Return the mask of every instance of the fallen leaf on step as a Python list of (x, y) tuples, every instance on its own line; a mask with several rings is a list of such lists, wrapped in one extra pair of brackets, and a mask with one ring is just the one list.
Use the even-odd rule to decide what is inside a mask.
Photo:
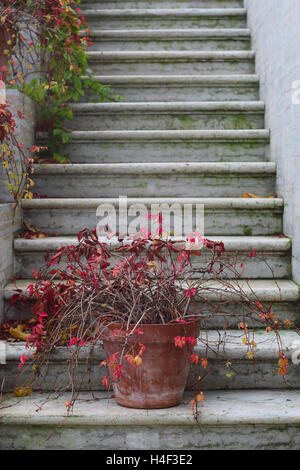
[(22, 232), (18, 234), (17, 238), (32, 239), (42, 239), (55, 236), (56, 235), (53, 235), (47, 234), (33, 227), (28, 223), (25, 220), (24, 222), (24, 226), (26, 230), (27, 231)]
[(37, 230), (31, 226), (28, 222), (25, 221), (23, 222), (25, 227), (28, 232), (36, 232)]
[(240, 197), (243, 198), (277, 198), (278, 196), (276, 194), (271, 196), (261, 196), (250, 193), (245, 193)]
[(30, 385), (26, 386), (24, 386), (16, 387), (14, 390), (14, 395), (17, 397), (23, 397), (32, 395), (32, 390)]
[(25, 325), (20, 324), (15, 328), (11, 327), (9, 330), (10, 335), (13, 337), (22, 341), (27, 341), (28, 339), (31, 335), (30, 333), (24, 333), (24, 331)]

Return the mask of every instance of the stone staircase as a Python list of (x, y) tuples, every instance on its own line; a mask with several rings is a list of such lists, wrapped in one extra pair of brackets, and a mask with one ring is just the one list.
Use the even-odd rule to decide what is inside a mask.
[[(241, 281), (262, 303), (272, 303), (275, 313), (288, 317), (299, 325), (299, 288), (291, 279), (291, 240), (281, 237), (284, 203), (279, 197), (241, 198), (243, 192), (274, 197), (276, 190), (276, 165), (269, 161), (269, 131), (264, 128), (264, 103), (259, 100), (259, 78), (255, 73), (255, 58), (246, 19), (246, 12), (240, 0), (150, 0), (139, 1), (104, 0), (99, 2), (83, 1), (82, 8), (88, 20), (94, 44), (89, 53), (90, 67), (101, 83), (111, 84), (114, 91), (128, 101), (116, 103), (91, 103), (83, 101), (73, 105), (74, 115), (72, 141), (65, 146), (64, 153), (71, 158), (72, 165), (35, 165), (36, 191), (48, 198), (23, 201), (24, 220), (55, 237), (31, 240), (17, 238), (15, 242), (15, 270), (18, 288), (24, 290), (31, 281), (31, 272), (40, 266), (46, 253), (62, 245), (75, 244), (77, 232), (86, 227), (95, 227), (98, 222), (96, 210), (100, 203), (110, 203), (118, 208), (118, 196), (127, 194), (129, 203), (151, 204), (160, 202), (201, 203), (205, 208), (205, 236), (224, 241), (228, 256), (236, 256), (245, 266), (245, 274), (251, 283)], [(211, 353), (211, 371), (204, 384), (206, 399), (200, 413), (200, 429), (193, 419), (187, 405), (168, 410), (142, 412), (118, 407), (101, 392), (95, 395), (100, 401), (78, 402), (73, 416), (64, 421), (66, 394), (46, 404), (43, 410), (36, 413), (37, 404), (45, 399), (41, 394), (22, 399), (16, 406), (0, 410), (0, 448), (18, 449), (36, 447), (59, 426), (52, 438), (42, 448), (71, 449), (294, 449), (299, 448), (299, 394), (296, 389), (300, 388), (299, 366), (291, 364), (288, 388), (277, 374), (276, 365), (278, 358), (275, 336), (258, 330), (256, 334), (257, 350), (256, 375), (242, 347), (240, 334), (234, 321), (228, 333), (230, 340), (226, 347), (226, 358), (235, 360), (235, 375), (228, 379), (223, 361)], [(0, 372), (9, 376), (5, 385), (7, 392), (13, 388), (19, 356), (24, 353), (24, 345), (7, 346), (7, 363)], [(40, 385), (41, 390), (50, 392), (54, 378), (60, 371), (65, 353), (63, 349), (53, 355), (48, 377)], [(104, 355), (100, 349), (94, 354), (89, 387), (98, 391), (102, 370), (97, 366)], [(291, 330), (283, 333), (283, 348), (289, 358), (298, 335)], [(265, 256), (274, 271), (275, 280), (260, 260), (246, 256), (252, 249)], [(233, 296), (225, 308), (239, 315), (237, 299)], [(203, 293), (199, 303), (219, 301), (213, 294)], [(5, 300), (9, 302), (16, 285), (12, 283), (5, 288)], [(9, 319), (25, 314), (12, 305)], [(214, 329), (208, 332), (210, 344), (217, 343)], [(6, 397), (8, 406), (20, 399)], [(40, 133), (37, 140), (45, 142), (48, 137)], [(84, 367), (84, 351), (80, 367)]]

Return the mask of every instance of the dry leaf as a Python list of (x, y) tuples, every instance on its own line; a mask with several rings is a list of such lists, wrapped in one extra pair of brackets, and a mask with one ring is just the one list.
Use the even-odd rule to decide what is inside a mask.
[(22, 341), (27, 341), (31, 334), (29, 333), (24, 333), (23, 331), (25, 327), (25, 325), (21, 325), (21, 324), (15, 328), (11, 327), (9, 330), (10, 335), (13, 337)]
[(32, 389), (30, 385), (26, 385), (28, 386), (24, 386), (16, 387), (14, 390), (14, 395), (17, 397), (23, 397), (32, 395)]
[(240, 197), (243, 198), (272, 198), (277, 197), (277, 195), (271, 196), (261, 196), (250, 193), (245, 193)]

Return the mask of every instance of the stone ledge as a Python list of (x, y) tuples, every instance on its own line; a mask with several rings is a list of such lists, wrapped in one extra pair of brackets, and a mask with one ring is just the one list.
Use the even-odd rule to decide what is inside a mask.
[(255, 55), (254, 51), (115, 51), (113, 52), (109, 51), (105, 52), (97, 51), (90, 51), (87, 53), (89, 61), (111, 62), (112, 61), (156, 61), (154, 60), (163, 61), (182, 61), (186, 62), (199, 61), (246, 61), (255, 59)]
[[(286, 252), (290, 251), (291, 247), (291, 239), (268, 236), (270, 237), (256, 237), (220, 236), (218, 237), (206, 235), (206, 238), (215, 241), (222, 241), (225, 246), (225, 250), (230, 252), (235, 251), (245, 252), (249, 253), (253, 248), (258, 252), (271, 252), (275, 251)], [(29, 239), (17, 238), (14, 242), (14, 249), (18, 252), (42, 252), (50, 250), (55, 250), (63, 246), (78, 245), (78, 238), (75, 236), (67, 236), (65, 237), (52, 237), (40, 239)], [(120, 246), (120, 243), (116, 237), (109, 239), (103, 237), (98, 240), (113, 248)], [(178, 239), (171, 237), (172, 241), (176, 241), (182, 245), (184, 239)]]
[(118, 39), (127, 41), (133, 39), (154, 39), (152, 40), (161, 39), (167, 40), (178, 39), (187, 39), (210, 38), (241, 39), (241, 38), (246, 40), (250, 39), (250, 30), (242, 28), (237, 29), (229, 28), (217, 28), (213, 29), (209, 28), (189, 29), (180, 28), (176, 29), (164, 29), (157, 29), (143, 30), (145, 29), (130, 30), (126, 29), (122, 30), (102, 30), (92, 29), (91, 32), (90, 37), (98, 39)]
[(159, 17), (176, 18), (203, 17), (242, 17), (246, 16), (246, 8), (214, 8), (206, 9), (190, 8), (186, 9), (182, 8), (178, 9), (161, 9), (116, 9), (112, 10), (90, 9), (85, 9), (84, 14), (87, 20), (100, 17), (104, 19), (109, 18), (120, 18), (125, 17), (129, 18), (136, 17)]
[[(111, 131), (72, 131), (70, 134), (72, 142), (84, 142), (99, 141), (97, 142), (109, 141), (113, 142), (117, 141), (121, 142), (134, 141), (170, 141), (174, 142), (181, 141), (197, 141), (228, 142), (226, 141), (237, 142), (257, 141), (268, 144), (270, 136), (269, 130), (264, 130), (197, 130), (195, 131), (191, 130), (187, 131), (183, 130), (178, 131), (174, 130), (170, 131)], [(48, 134), (40, 131), (37, 135), (37, 139), (44, 141), (48, 139)]]
[[(220, 209), (227, 210), (231, 209), (252, 210), (282, 210), (284, 206), (284, 201), (280, 198), (174, 198), (127, 198), (128, 204), (135, 204), (139, 203), (147, 205), (167, 203), (171, 204), (175, 203), (186, 204), (204, 204), (206, 209)], [(89, 209), (94, 210), (101, 204), (119, 204), (119, 198), (43, 198), (45, 199), (22, 200), (22, 208), (26, 210), (53, 209)]]
[(133, 175), (157, 175), (180, 174), (178, 175), (188, 174), (211, 175), (255, 174), (259, 175), (266, 174), (276, 175), (276, 163), (272, 162), (212, 162), (208, 163), (119, 163), (107, 164), (99, 163), (60, 164), (34, 164), (35, 175), (96, 175)]
[[(201, 358), (207, 355), (208, 361), (208, 372), (201, 383), (201, 390), (299, 390), (300, 386), (299, 365), (293, 364), (290, 359), (286, 383), (278, 373), (278, 349), (276, 349), (276, 339), (272, 333), (266, 339), (266, 333), (262, 331), (255, 332), (255, 339), (258, 345), (256, 353), (255, 364), (247, 356), (247, 349), (242, 343), (242, 332), (235, 330), (228, 330), (226, 348), (223, 343), (219, 343), (218, 333), (214, 331), (203, 332), (203, 336), (208, 337), (210, 347), (215, 349), (207, 352), (207, 338), (205, 344), (201, 343), (201, 335), (195, 351), (199, 353)], [(71, 385), (67, 370), (67, 362), (72, 351), (67, 348), (59, 347), (51, 356), (47, 369), (47, 374), (42, 374), (33, 385), (34, 391), (50, 392), (54, 390), (71, 391)], [(80, 385), (82, 392), (105, 390), (101, 382), (107, 370), (99, 365), (105, 358), (100, 343), (89, 356), (90, 360), (88, 370), (86, 361), (88, 353), (87, 348), (82, 348), (79, 352), (78, 362), (74, 374), (75, 382)], [(20, 375), (18, 368), (21, 355), (31, 356), (34, 352), (24, 348), (24, 344), (24, 343), (7, 344), (7, 360), (5, 365), (1, 366), (0, 373), (0, 379), (3, 384), (3, 392), (11, 392), (17, 387), (29, 383), (31, 379), (31, 372), (30, 361)], [(295, 332), (285, 331), (281, 334), (283, 349), (289, 360), (300, 344), (299, 337)], [(194, 377), (192, 368), (186, 384), (186, 390), (193, 390)], [(230, 371), (226, 367), (227, 360), (232, 363)], [(224, 334), (220, 328), (221, 339), (224, 339)], [(226, 375), (229, 371), (231, 376)]]
[[(259, 298), (261, 302), (298, 302), (300, 297), (299, 286), (291, 280), (252, 280), (248, 281), (242, 280), (231, 280), (227, 282), (233, 285), (238, 284), (242, 287), (243, 291), (253, 298)], [(199, 299), (213, 301), (218, 301), (221, 295), (227, 294), (230, 301), (235, 302), (240, 298), (233, 293), (235, 292), (225, 291), (223, 285), (219, 286), (218, 282), (214, 281), (205, 282), (206, 289), (203, 289), (201, 296), (199, 295)], [(16, 288), (23, 290), (25, 296), (27, 287), (35, 281), (31, 279), (22, 279), (7, 284), (4, 290), (4, 296), (5, 300), (9, 300), (12, 295), (14, 295)], [(221, 292), (217, 292), (219, 288)]]
[[(201, 356), (205, 355), (209, 360), (223, 362), (225, 356), (227, 360), (243, 361), (245, 363), (251, 363), (247, 356), (247, 347), (243, 344), (242, 339), (244, 335), (243, 331), (238, 330), (216, 331), (213, 330), (209, 331), (203, 331), (198, 338), (198, 344), (195, 348), (195, 352), (199, 353)], [(257, 344), (255, 351), (255, 359), (260, 362), (273, 362), (275, 372), (278, 356), (278, 347), (275, 334), (273, 332), (267, 333), (263, 330), (259, 330), (253, 333), (253, 338)], [(281, 331), (282, 350), (290, 360), (292, 354), (297, 348), (297, 343), (300, 351), (300, 337), (295, 331)], [(25, 347), (25, 343), (6, 343), (7, 362), (14, 362), (19, 363), (19, 359), (22, 354), (32, 355), (34, 351), (30, 351)], [(51, 363), (59, 363), (70, 357), (70, 350), (65, 347), (59, 347), (53, 353), (51, 357)], [(100, 345), (94, 349), (90, 359), (97, 364), (105, 358), (104, 353)], [(85, 362), (88, 354), (88, 348), (82, 347), (78, 356), (80, 361)], [(208, 351), (206, 344), (210, 344)], [(218, 350), (218, 355), (214, 352)]]
[[(156, 410), (135, 410), (118, 406), (114, 399), (107, 399), (107, 392), (95, 392), (96, 401), (91, 395), (85, 394), (80, 397), (83, 401), (75, 403), (73, 414), (66, 419), (65, 401), (70, 398), (70, 394), (64, 394), (60, 398), (51, 400), (37, 413), (37, 405), (42, 404), (46, 398), (39, 394), (20, 399), (5, 397), (4, 406), (15, 404), (15, 406), (0, 410), (0, 425), (12, 425), (16, 424), (25, 426), (58, 425), (64, 427), (76, 425), (89, 426), (170, 426), (178, 425), (183, 426), (198, 426), (191, 413), (188, 404), (193, 395), (186, 394), (182, 405), (168, 409)], [(247, 424), (278, 426), (291, 424), (300, 426), (300, 396), (298, 391), (267, 391), (228, 391), (206, 392), (206, 398), (204, 403), (200, 408), (200, 414), (199, 423), (203, 426), (221, 426)]]
[(101, 83), (114, 85), (119, 84), (125, 85), (126, 84), (158, 85), (165, 84), (178, 84), (187, 85), (185, 84), (195, 85), (200, 84), (208, 86), (213, 85), (230, 85), (234, 86), (247, 85), (252, 86), (254, 85), (259, 86), (259, 76), (254, 74), (250, 75), (245, 74), (241, 75), (235, 74), (237, 75), (176, 75), (172, 76), (168, 75), (120, 75), (116, 76), (94, 75), (94, 79), (100, 81)]
[(93, 9), (103, 9), (103, 8), (111, 10), (113, 8), (142, 8), (150, 8), (149, 5), (159, 6), (159, 8), (178, 8), (178, 6), (186, 8), (221, 8), (243, 8), (243, 0), (221, 0), (176, 0), (178, 1), (170, 0), (165, 0), (162, 4), (161, 0), (138, 0), (140, 1), (133, 0), (82, 0), (80, 6), (83, 11), (83, 15), (86, 9), (90, 10)]
[(86, 115), (98, 113), (148, 113), (159, 112), (160, 114), (179, 113), (208, 113), (223, 112), (234, 113), (238, 112), (247, 113), (264, 113), (265, 109), (264, 102), (260, 101), (207, 101), (209, 102), (202, 101), (200, 102), (155, 102), (105, 103), (80, 103), (70, 105), (75, 113), (85, 113)]

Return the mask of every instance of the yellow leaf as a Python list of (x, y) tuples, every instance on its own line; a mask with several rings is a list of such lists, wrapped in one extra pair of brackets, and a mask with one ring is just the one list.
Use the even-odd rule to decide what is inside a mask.
[(204, 400), (204, 396), (203, 392), (200, 392), (195, 398), (198, 403), (203, 401)]
[(9, 331), (10, 335), (13, 337), (22, 341), (27, 341), (27, 339), (32, 335), (29, 333), (24, 333), (23, 331), (25, 327), (25, 326), (20, 324), (15, 328), (11, 327)]
[(26, 191), (24, 195), (24, 199), (27, 199), (32, 200), (33, 198), (33, 193), (28, 191)]
[(14, 390), (14, 395), (17, 397), (23, 397), (32, 395), (32, 390), (30, 385), (26, 385), (28, 386), (24, 386), (16, 387)]
[(140, 356), (136, 356), (134, 360), (134, 361), (137, 366), (140, 366), (142, 363), (143, 362), (141, 357)]

